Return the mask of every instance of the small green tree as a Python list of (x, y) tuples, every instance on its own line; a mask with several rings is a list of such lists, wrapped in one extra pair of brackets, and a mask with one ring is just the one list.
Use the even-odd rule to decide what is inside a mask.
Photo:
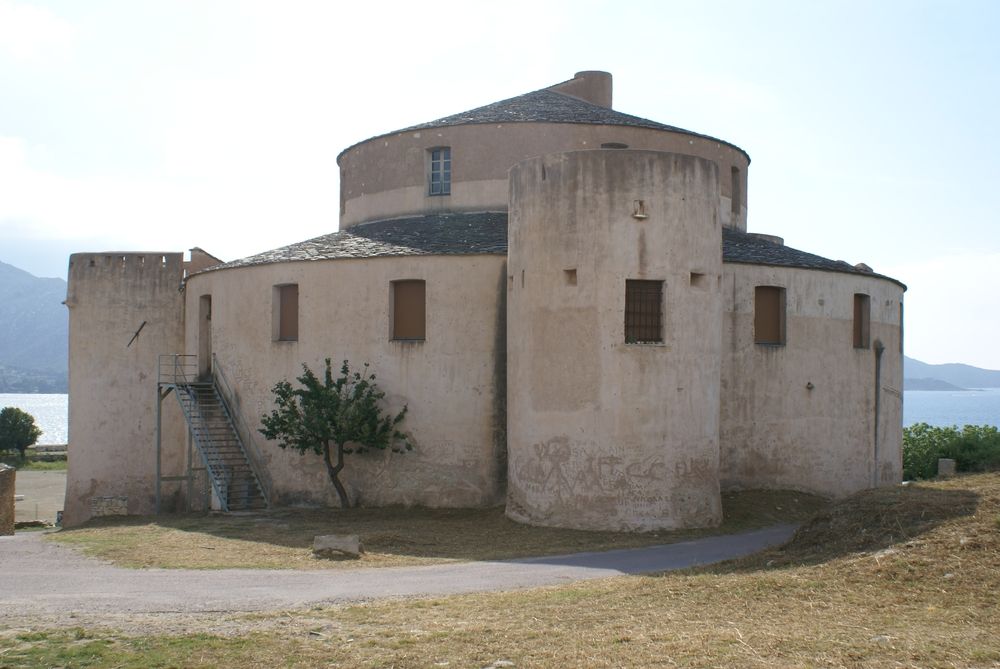
[(25, 452), (27, 448), (35, 444), (41, 435), (41, 431), (37, 426), (32, 415), (16, 407), (6, 407), (0, 411), (0, 451), (9, 450), (7, 451), (17, 450), (22, 460), (25, 456)]
[(342, 364), (339, 377), (334, 379), (330, 361), (327, 357), (322, 380), (303, 363), (303, 374), (296, 379), (301, 386), (297, 388), (284, 380), (277, 383), (272, 390), (276, 408), (261, 418), (263, 427), (260, 431), (268, 440), (277, 440), (280, 448), (293, 448), (304, 454), (310, 452), (323, 456), (329, 478), (337, 492), (343, 509), (351, 506), (347, 493), (339, 478), (346, 454), (361, 453), (372, 449), (402, 452), (413, 449), (405, 435), (396, 428), (408, 412), (406, 406), (395, 415), (386, 414), (379, 404), (386, 394), (377, 388), (375, 375), (368, 370), (369, 365), (365, 363), (363, 372), (351, 372), (347, 359)]

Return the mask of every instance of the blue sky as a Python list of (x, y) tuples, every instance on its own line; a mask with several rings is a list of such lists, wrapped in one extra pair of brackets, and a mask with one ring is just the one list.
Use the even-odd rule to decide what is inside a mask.
[(853, 263), (863, 262), (906, 283), (906, 352), (928, 362), (964, 362), (1000, 370), (1000, 218), (998, 214), (1000, 74), (1000, 2), (508, 2), (364, 3), (294, 2), (107, 0), (34, 2), (0, 0), (0, 259), (42, 276), (64, 276), (69, 252), (96, 250), (182, 250), (196, 245), (228, 260), (336, 230), (339, 186), (335, 155), (358, 140), (550, 85), (588, 68), (613, 72), (616, 109), (725, 139), (749, 151), (749, 230), (783, 236), (788, 245)]

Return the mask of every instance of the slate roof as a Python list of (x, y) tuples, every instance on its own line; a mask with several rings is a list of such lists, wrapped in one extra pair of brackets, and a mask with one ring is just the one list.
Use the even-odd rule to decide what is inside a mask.
[[(283, 262), (400, 256), (507, 254), (507, 214), (503, 212), (433, 214), (364, 223), (350, 228), (238, 260), (214, 266), (203, 271), (209, 271)], [(890, 277), (859, 269), (844, 261), (837, 261), (772, 242), (754, 235), (723, 228), (722, 252), (723, 262), (821, 270), (877, 277), (904, 285)]]
[(354, 147), (372, 140), (396, 134), (450, 126), (474, 124), (497, 124), (527, 122), (565, 123), (637, 127), (668, 131), (703, 138), (729, 146), (740, 151), (749, 159), (749, 155), (737, 146), (723, 140), (617, 111), (548, 89), (543, 89), (500, 101), (464, 112), (376, 136), (350, 146), (338, 154), (338, 159)]
[(869, 270), (859, 269), (842, 260), (832, 260), (810, 253), (772, 242), (755, 235), (723, 228), (723, 261), (731, 263), (776, 266), (782, 266), (857, 274), (886, 279), (902, 285), (899, 281), (873, 272)]
[(281, 262), (394, 256), (441, 255), (507, 254), (507, 213), (482, 212), (454, 214), (434, 214), (358, 224), (347, 229), (212, 267), (208, 271)]

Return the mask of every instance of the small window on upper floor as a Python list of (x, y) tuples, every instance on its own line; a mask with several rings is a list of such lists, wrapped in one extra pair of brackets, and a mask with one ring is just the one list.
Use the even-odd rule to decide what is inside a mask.
[(430, 150), (429, 175), (429, 195), (450, 195), (451, 185), (451, 158), (450, 147), (439, 147)]
[(754, 297), (754, 340), (756, 344), (775, 345), (785, 345), (785, 333), (785, 289), (777, 286), (756, 286)]
[(663, 343), (663, 281), (653, 280), (626, 280), (625, 293), (625, 311), (624, 334), (626, 344)]
[(731, 213), (738, 217), (741, 211), (742, 199), (741, 191), (742, 181), (740, 170), (734, 166), (731, 169)]
[(299, 291), (297, 284), (274, 285), (273, 292), (272, 321), (272, 339), (276, 341), (298, 341)]
[(853, 344), (855, 348), (862, 349), (868, 349), (870, 345), (870, 297), (866, 294), (854, 293), (853, 310)]
[(400, 280), (392, 282), (392, 312), (391, 316), (392, 340), (424, 341), (426, 334), (426, 283), (422, 280)]

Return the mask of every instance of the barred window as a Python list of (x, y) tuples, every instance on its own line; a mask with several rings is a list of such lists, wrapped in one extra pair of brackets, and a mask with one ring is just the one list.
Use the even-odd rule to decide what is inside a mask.
[(451, 162), (450, 147), (438, 147), (430, 150), (429, 183), (429, 195), (450, 195), (451, 177)]
[(663, 299), (662, 290), (663, 282), (654, 280), (626, 280), (625, 301), (625, 343), (661, 343), (663, 339), (662, 329)]
[(779, 345), (785, 344), (785, 289), (777, 286), (756, 286), (754, 300), (754, 340), (756, 344)]

